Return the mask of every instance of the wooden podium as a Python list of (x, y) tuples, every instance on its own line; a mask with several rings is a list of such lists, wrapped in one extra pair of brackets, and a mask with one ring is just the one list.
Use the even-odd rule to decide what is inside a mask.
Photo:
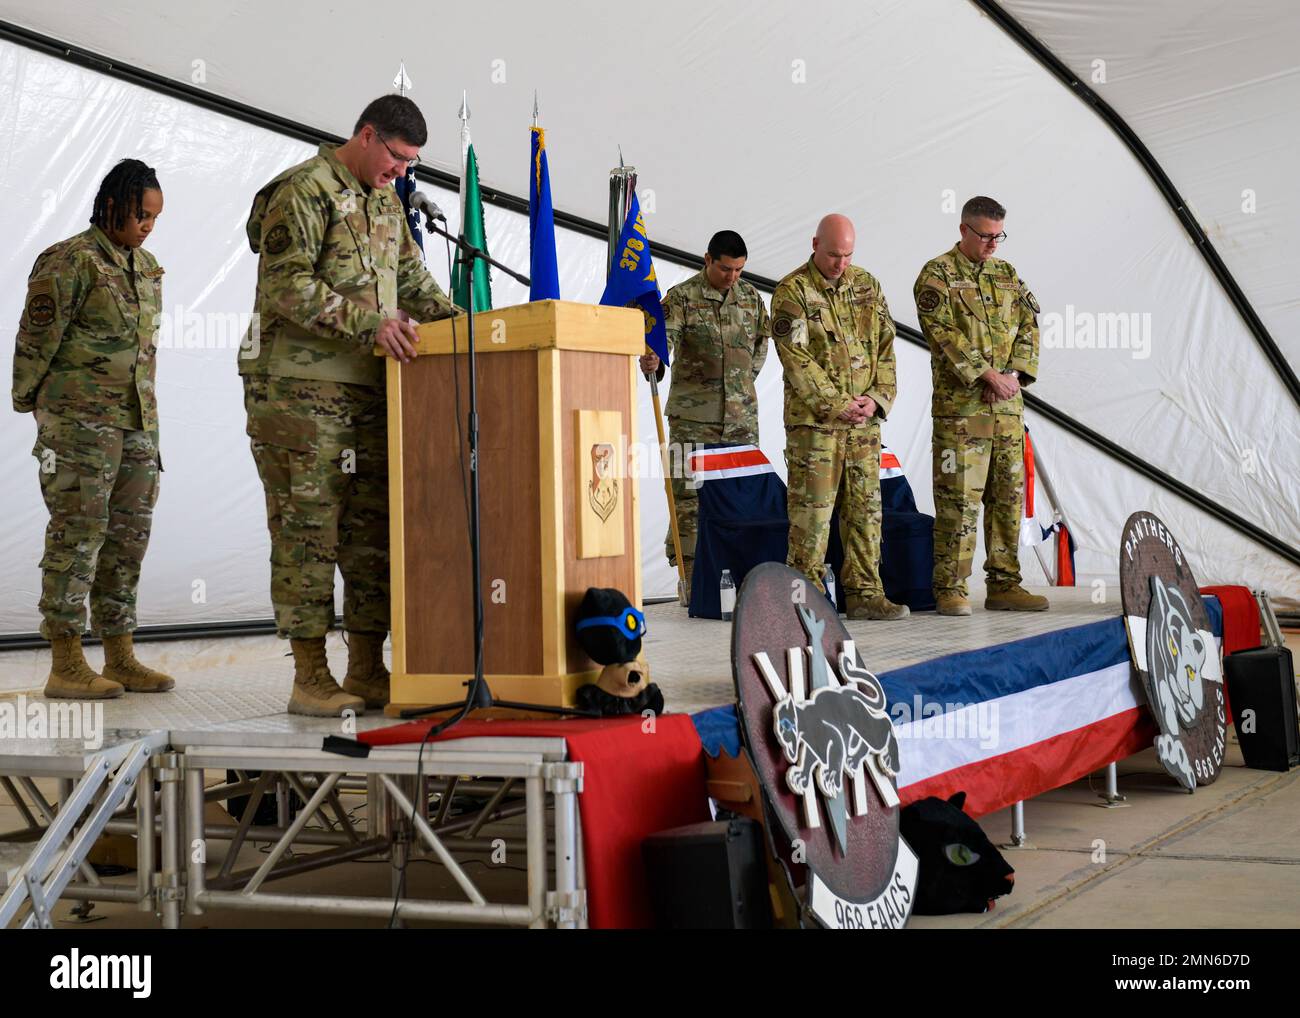
[[(478, 385), (482, 578), (485, 629), (484, 670), (494, 695), (505, 700), (572, 706), (576, 688), (595, 679), (600, 667), (583, 654), (572, 633), (576, 609), (589, 586), (619, 588), (639, 607), (641, 587), (637, 480), (628, 463), (635, 447), (637, 357), (646, 349), (641, 311), (560, 301), (541, 301), (475, 315)], [(392, 635), (391, 714), (402, 708), (462, 700), (473, 673), (473, 612), (469, 524), (467, 320), (464, 316), (419, 326), (418, 358), (406, 365), (387, 359)]]

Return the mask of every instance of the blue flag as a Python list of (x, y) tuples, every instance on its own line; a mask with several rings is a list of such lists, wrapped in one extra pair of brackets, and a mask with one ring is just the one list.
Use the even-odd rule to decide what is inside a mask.
[(625, 223), (622, 229), (605, 290), (599, 303), (608, 306), (625, 306), (634, 302), (642, 309), (646, 320), (646, 343), (666, 366), (669, 362), (669, 353), (660, 292), (653, 264), (648, 237), (637, 197), (634, 192)]
[(534, 126), (531, 130), (531, 148), (529, 201), (530, 221), (530, 301), (560, 299), (556, 244), (548, 161), (545, 149), (544, 129)]
[(423, 242), (419, 211), (410, 207), (410, 197), (418, 188), (417, 182), (413, 168), (408, 167), (406, 174), (394, 179), (394, 187), (403, 207), (411, 234), (419, 247), (423, 252)]

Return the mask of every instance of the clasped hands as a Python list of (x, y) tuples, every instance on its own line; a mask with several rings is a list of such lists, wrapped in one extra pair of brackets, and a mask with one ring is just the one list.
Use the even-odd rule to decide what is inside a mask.
[(839, 419), (844, 420), (852, 424), (859, 424), (864, 423), (873, 417), (877, 408), (877, 404), (871, 396), (861, 395), (853, 398), (852, 404), (838, 415)]
[(999, 373), (994, 369), (990, 368), (979, 377), (985, 386), (980, 399), (986, 403), (993, 404), (1013, 397), (1021, 388), (1018, 379), (1015, 375)]

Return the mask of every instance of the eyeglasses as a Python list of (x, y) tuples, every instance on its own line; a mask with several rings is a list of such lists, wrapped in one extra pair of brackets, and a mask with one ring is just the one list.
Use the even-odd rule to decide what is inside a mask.
[(392, 157), (396, 161), (403, 163), (408, 170), (416, 169), (420, 161), (418, 155), (414, 158), (408, 158), (397, 153), (389, 146), (384, 136), (376, 130), (376, 135)]
[(987, 234), (981, 233), (967, 224), (962, 223), (964, 227), (984, 242), (1000, 243), (1006, 241), (1008, 235), (1004, 232), (1000, 232), (995, 234)]

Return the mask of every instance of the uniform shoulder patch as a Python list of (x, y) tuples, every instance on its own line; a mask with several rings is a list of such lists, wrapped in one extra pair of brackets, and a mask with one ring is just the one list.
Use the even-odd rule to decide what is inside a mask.
[(34, 327), (43, 328), (49, 326), (54, 320), (56, 316), (56, 305), (54, 299), (47, 293), (37, 293), (30, 297), (26, 309), (29, 322)]
[(1041, 313), (1041, 309), (1039, 303), (1031, 291), (1024, 289), (1024, 297), (1025, 303), (1030, 307), (1035, 314)]
[(286, 224), (280, 223), (271, 229), (267, 235), (263, 247), (266, 252), (273, 255), (282, 254), (290, 245), (290, 233)]
[(792, 325), (792, 319), (788, 316), (783, 314), (778, 316), (773, 320), (772, 327), (772, 332), (775, 337), (784, 338), (790, 334)]
[(920, 311), (928, 313), (934, 311), (939, 305), (941, 301), (941, 297), (937, 290), (930, 287), (925, 287), (917, 297), (917, 306)]

